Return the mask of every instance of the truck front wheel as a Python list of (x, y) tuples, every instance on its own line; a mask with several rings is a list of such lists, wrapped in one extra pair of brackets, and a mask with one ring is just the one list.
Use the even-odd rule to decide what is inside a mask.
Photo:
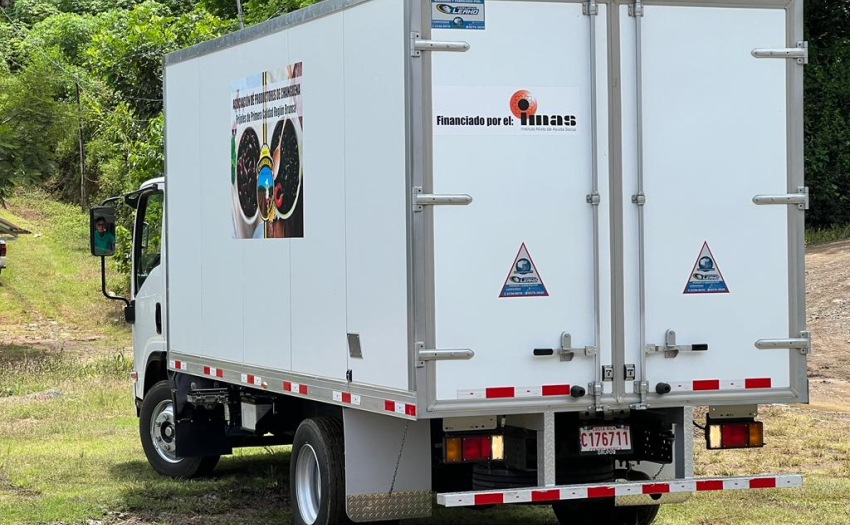
[(220, 456), (181, 458), (176, 455), (176, 430), (170, 382), (163, 380), (155, 384), (147, 393), (143, 400), (140, 415), (140, 437), (144, 451), (149, 463), (157, 473), (174, 478), (190, 478), (206, 475), (212, 472), (219, 460)]
[(335, 525), (349, 523), (345, 508), (344, 455), (343, 430), (341, 422), (335, 418), (317, 417), (304, 420), (297, 429), (292, 447), (290, 467), (290, 498), (294, 525)]

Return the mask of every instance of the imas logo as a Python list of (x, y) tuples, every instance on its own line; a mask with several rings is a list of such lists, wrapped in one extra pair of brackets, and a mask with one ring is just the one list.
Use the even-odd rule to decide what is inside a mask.
[(436, 4), (436, 9), (441, 12), (448, 15), (471, 16), (476, 16), (480, 13), (480, 9), (478, 7), (466, 6), (454, 6), (444, 3)]
[(577, 119), (575, 115), (538, 115), (538, 102), (536, 98), (530, 91), (524, 89), (515, 92), (510, 99), (510, 107), (511, 111), (516, 118), (520, 119), (521, 126), (547, 127), (577, 127)]

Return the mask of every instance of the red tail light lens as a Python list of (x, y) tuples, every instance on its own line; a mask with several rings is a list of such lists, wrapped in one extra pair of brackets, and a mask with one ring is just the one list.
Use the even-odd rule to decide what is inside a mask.
[(719, 449), (748, 448), (764, 447), (763, 427), (763, 423), (752, 421), (749, 422), (710, 423), (706, 429), (707, 448), (712, 450)]
[(474, 461), (489, 460), (491, 456), (491, 440), (489, 436), (476, 436), (474, 437), (464, 437), (462, 446), (463, 452), (463, 461)]
[(0, 245), (0, 256), (6, 256), (6, 254), (7, 248), (5, 243), (1, 244)]

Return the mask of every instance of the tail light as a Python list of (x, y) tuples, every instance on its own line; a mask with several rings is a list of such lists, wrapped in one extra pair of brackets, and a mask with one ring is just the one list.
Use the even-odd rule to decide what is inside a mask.
[(449, 437), (444, 440), (444, 458), (446, 463), (474, 462), (496, 460), (494, 461), (504, 460), (504, 443), (503, 436), (500, 435), (488, 436), (475, 436)]
[(6, 256), (7, 247), (5, 243), (0, 243), (0, 256)]
[(763, 426), (762, 422), (749, 421), (751, 422), (736, 422), (708, 423), (706, 431), (707, 448), (711, 450), (722, 449), (749, 448), (764, 447)]

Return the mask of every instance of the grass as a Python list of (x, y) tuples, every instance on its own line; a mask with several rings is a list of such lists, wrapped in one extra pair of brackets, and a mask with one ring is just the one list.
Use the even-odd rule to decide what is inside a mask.
[(810, 246), (829, 243), (844, 240), (850, 238), (850, 225), (844, 226), (837, 226), (829, 228), (819, 229), (806, 229), (805, 242), (807, 246)]
[(9, 331), (37, 334), (45, 331), (72, 332), (81, 327), (96, 327), (97, 332), (106, 335), (126, 337), (127, 329), (120, 319), (120, 310), (118, 306), (102, 297), (100, 290), (100, 259), (90, 255), (88, 249), (88, 218), (78, 208), (53, 201), (44, 192), (33, 190), (8, 199), (8, 209), (0, 209), (0, 216), (32, 232), (7, 242), (7, 268), (0, 273), (0, 328)]
[[(0, 524), (109, 524), (130, 525), (173, 524), (290, 523), (288, 492), (289, 448), (243, 449), (222, 460), (211, 479), (176, 481), (157, 476), (147, 465), (138, 438), (138, 423), (132, 403), (128, 373), (132, 366), (128, 346), (129, 332), (120, 321), (120, 309), (99, 296), (99, 262), (88, 255), (86, 218), (77, 209), (50, 201), (43, 193), (29, 193), (15, 197), (0, 215), (42, 236), (23, 236), (9, 245), (9, 269), (0, 274), (0, 392)], [(660, 525), (850, 525), (850, 414), (803, 407), (770, 407), (762, 409), (768, 447), (757, 451), (705, 451), (700, 434), (696, 436), (695, 470), (701, 476), (796, 472), (807, 474), (803, 489), (741, 491), (699, 494), (683, 505), (664, 506), (656, 522)], [(411, 521), (409, 525), (496, 525), (514, 523), (532, 525), (555, 524), (555, 518), (549, 507), (507, 506), (481, 510), (435, 508), (433, 518)]]

